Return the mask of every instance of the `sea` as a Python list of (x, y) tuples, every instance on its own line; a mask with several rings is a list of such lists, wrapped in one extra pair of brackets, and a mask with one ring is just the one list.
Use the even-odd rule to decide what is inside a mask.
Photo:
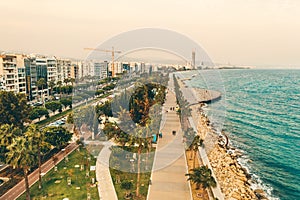
[(269, 199), (294, 200), (300, 200), (300, 70), (258, 69), (229, 69), (227, 70), (207, 70), (191, 71), (183, 74), (192, 79), (185, 83), (189, 86), (222, 91), (222, 99), (207, 106), (206, 111), (209, 117), (216, 129), (225, 131), (229, 137), (231, 144), (238, 149), (243, 152), (243, 156), (238, 160), (250, 173), (254, 182), (252, 188), (262, 188), (266, 193)]

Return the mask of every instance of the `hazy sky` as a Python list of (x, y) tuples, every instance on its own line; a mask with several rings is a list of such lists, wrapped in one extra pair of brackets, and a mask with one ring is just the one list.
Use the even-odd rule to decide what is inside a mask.
[(78, 58), (85, 58), (89, 52), (83, 50), (84, 47), (94, 47), (117, 34), (134, 29), (147, 27), (164, 28), (179, 32), (191, 38), (200, 44), (207, 52), (214, 62), (251, 65), (269, 65), (300, 66), (300, 0), (294, 0), (171, 0), (59, 0), (0, 0), (0, 50), (13, 50), (46, 54), (52, 54), (60, 56)]

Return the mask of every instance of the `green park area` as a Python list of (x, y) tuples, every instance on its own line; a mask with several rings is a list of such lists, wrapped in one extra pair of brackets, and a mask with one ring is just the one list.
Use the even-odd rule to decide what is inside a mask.
[[(99, 199), (95, 171), (90, 168), (96, 165), (96, 159), (90, 155), (89, 151), (84, 147), (80, 146), (80, 147), (69, 155), (54, 168), (43, 177), (43, 188), (41, 189), (38, 188), (38, 183), (36, 183), (30, 188), (31, 198), (34, 199), (62, 199), (66, 198), (73, 199), (93, 199), (91, 200)], [(17, 199), (21, 200), (26, 199), (25, 193)]]
[[(140, 178), (138, 178), (138, 159), (137, 148), (129, 147), (117, 147), (112, 147), (112, 153), (110, 157), (110, 171), (115, 189), (119, 200), (127, 199), (131, 199), (146, 200), (151, 176), (151, 171), (153, 164), (155, 148), (151, 148), (151, 153), (147, 153), (147, 149), (146, 151), (145, 148), (141, 154), (140, 163)], [(139, 196), (136, 195), (137, 190), (139, 190)]]

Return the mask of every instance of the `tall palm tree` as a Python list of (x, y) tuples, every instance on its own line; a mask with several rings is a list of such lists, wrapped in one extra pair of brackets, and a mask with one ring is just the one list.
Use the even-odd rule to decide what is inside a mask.
[(21, 136), (14, 138), (11, 144), (7, 147), (8, 151), (6, 154), (6, 162), (14, 168), (19, 168), (23, 169), (25, 181), (26, 195), (26, 199), (28, 200), (32, 199), (30, 197), (30, 191), (28, 177), (31, 166), (35, 165), (36, 157), (36, 151), (34, 150), (33, 139), (34, 138), (24, 136)]
[(42, 178), (41, 173), (42, 173), (41, 169), (42, 159), (42, 149), (46, 149), (45, 148), (49, 149), (51, 146), (50, 144), (45, 141), (45, 134), (44, 132), (39, 130), (35, 124), (31, 124), (33, 125), (30, 125), (25, 133), (25, 136), (28, 138), (32, 138), (33, 140), (34, 149), (38, 150), (37, 151), (38, 159), (39, 179), (39, 189), (43, 188), (42, 187)]
[(195, 168), (191, 170), (193, 172), (191, 173), (185, 174), (185, 176), (189, 176), (188, 181), (192, 181), (195, 185), (196, 183), (196, 189), (197, 191), (200, 187), (201, 186), (205, 189), (209, 187), (216, 187), (216, 182), (213, 176), (212, 175), (211, 170), (206, 166), (200, 166), (202, 167)]
[(147, 134), (145, 130), (145, 129), (140, 127), (140, 128), (135, 129), (132, 134), (130, 140), (132, 146), (137, 146), (138, 150), (137, 151), (138, 156), (137, 165), (137, 176), (136, 193), (136, 197), (139, 197), (140, 195), (140, 183), (141, 165), (141, 158), (142, 150), (145, 148), (147, 148), (147, 145), (148, 141), (146, 135)]
[(61, 89), (62, 85), (62, 81), (58, 81), (57, 84), (59, 87), (60, 95), (60, 99), (62, 95), (62, 87)]
[(66, 86), (70, 81), (70, 79), (69, 78), (65, 78), (63, 82), (65, 83)]
[(50, 88), (50, 96), (51, 96), (53, 92), (53, 88), (55, 85), (55, 83), (52, 79), (48, 84), (48, 85)]
[(3, 145), (7, 145), (11, 144), (14, 134), (17, 130), (18, 129), (13, 126), (14, 125), (5, 124), (0, 126), (0, 144)]
[(43, 97), (44, 93), (43, 89), (44, 91), (44, 86), (46, 86), (46, 82), (44, 78), (40, 78), (37, 82), (36, 85), (37, 83), (38, 88), (40, 88), (41, 86), (42, 90), (41, 96), (43, 105), (44, 105), (44, 98)]
[(21, 135), (21, 130), (19, 128), (15, 127), (12, 125), (5, 124), (0, 126), (0, 154), (1, 158), (0, 160), (3, 162), (5, 162), (5, 153), (7, 153), (7, 146), (9, 146), (12, 142), (14, 137)]
[(69, 78), (69, 82), (73, 85), (71, 86), (74, 86), (75, 80), (75, 78)]
[(196, 135), (193, 140), (189, 148), (190, 151), (193, 151), (193, 154), (191, 154), (191, 158), (193, 159), (193, 168), (195, 168), (195, 164), (197, 152), (198, 152), (198, 148), (203, 145), (203, 141), (200, 137), (199, 135)]

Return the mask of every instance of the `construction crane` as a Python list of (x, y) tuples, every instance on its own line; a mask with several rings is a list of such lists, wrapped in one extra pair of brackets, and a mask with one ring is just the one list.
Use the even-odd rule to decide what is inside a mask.
[(114, 59), (115, 53), (122, 53), (122, 52), (118, 50), (114, 50), (114, 47), (112, 47), (112, 50), (103, 49), (91, 48), (84, 48), (84, 50), (96, 51), (107, 52), (108, 52), (112, 54), (112, 65), (111, 63), (112, 69), (112, 77), (115, 77), (116, 73), (115, 74), (114, 63)]

